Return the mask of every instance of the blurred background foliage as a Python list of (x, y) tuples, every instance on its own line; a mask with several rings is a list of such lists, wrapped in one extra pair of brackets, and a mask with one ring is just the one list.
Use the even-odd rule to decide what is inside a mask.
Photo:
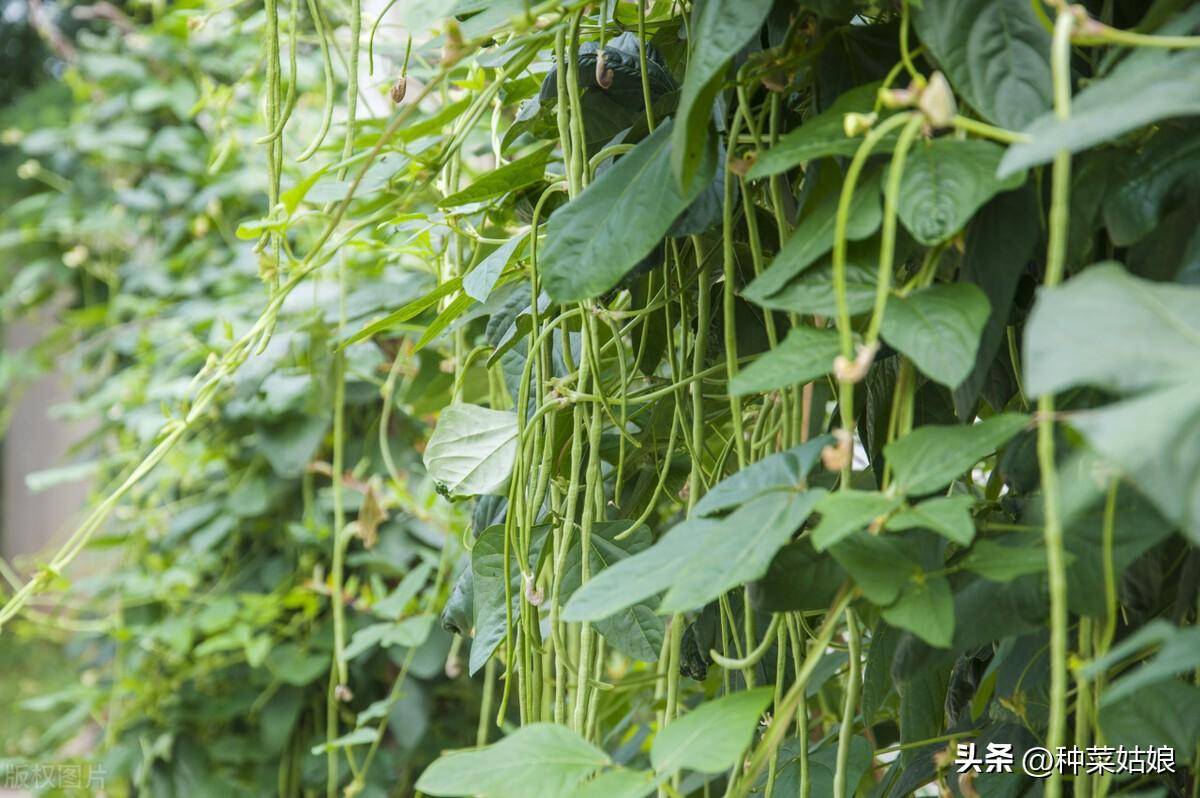
[[(336, 268), (289, 299), (269, 349), (243, 367), (197, 436), (181, 445), (129, 497), (93, 548), (105, 561), (6, 630), (0, 646), (4, 711), (0, 717), (0, 767), (63, 760), (62, 747), (104, 768), (109, 794), (172, 796), (295, 794), (325, 786), (325, 760), (309, 752), (323, 742), (331, 645), (330, 590), (324, 567), (333, 513), (329, 474), (333, 361), (329, 344), (340, 324), (401, 303), (424, 284), (419, 275), (384, 271), (391, 237), (387, 230), (338, 252), (348, 286), (340, 308)], [(30, 24), (30, 7), (18, 0), (0, 10), (0, 257), (0, 318), (7, 324), (42, 308), (53, 308), (58, 323), (37, 347), (0, 358), (0, 407), (6, 413), (28, 383), (55, 366), (74, 378), (78, 399), (53, 411), (58, 418), (99, 420), (69, 465), (38, 477), (42, 484), (87, 477), (99, 497), (131, 468), (131, 458), (153, 441), (168, 409), (186, 396), (193, 373), (259, 315), (265, 295), (254, 237), (238, 237), (238, 224), (266, 213), (260, 101), (263, 11), (241, 3), (41, 3), (45, 29)], [(404, 474), (419, 460), (413, 416), (447, 378), (433, 356), (416, 364), (398, 385), (386, 435), (379, 436), (380, 392), (391, 355), (368, 343), (349, 348), (346, 360), (346, 512), (370, 515), (379, 542), (349, 556), (346, 602), (364, 609), (391, 595), (383, 615), (395, 618), (440, 606), (456, 567), (465, 517), (442, 501), (420, 475), (405, 487), (404, 507), (380, 508), (375, 476), (385, 474), (381, 442)], [(377, 646), (352, 661), (354, 696), (339, 709), (352, 729), (361, 712), (386, 721), (386, 735), (362, 795), (404, 794), (406, 779), (439, 751), (474, 740), (479, 683), (445, 678), (452, 637), (437, 626), (413, 646)], [(299, 55), (302, 89), (322, 86), (320, 50), (303, 41)], [(433, 235), (407, 236), (405, 257), (419, 257), (440, 245)], [(310, 136), (321, 118), (320, 98), (296, 109)], [(395, 594), (401, 576), (416, 571), (426, 580), (407, 595)], [(345, 190), (332, 176), (311, 189), (336, 198)], [(350, 633), (374, 617), (364, 611), (351, 617)], [(340, 4), (325, 5), (332, 23), (342, 25)], [(376, 58), (397, 55), (381, 38)]]

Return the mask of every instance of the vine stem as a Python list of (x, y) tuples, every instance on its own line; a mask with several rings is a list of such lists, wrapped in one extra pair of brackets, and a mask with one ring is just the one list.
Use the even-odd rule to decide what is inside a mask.
[(834, 798), (846, 798), (847, 782), (847, 769), (860, 689), (860, 678), (861, 634), (854, 611), (847, 606), (846, 613), (848, 649), (849, 656), (844, 708), (839, 732), (834, 779)]
[[(1044, 539), (1046, 547), (1051, 605), (1050, 630), (1050, 702), (1046, 747), (1053, 751), (1064, 745), (1066, 731), (1068, 672), (1067, 668), (1068, 624), (1067, 586), (1062, 524), (1059, 507), (1059, 487), (1055, 456), (1054, 426), (1055, 398), (1052, 392), (1038, 398), (1037, 452), (1040, 469), (1044, 508)], [(1053, 160), (1048, 252), (1044, 286), (1053, 287), (1062, 281), (1067, 244), (1071, 165), (1069, 150), (1059, 150)], [(1061, 120), (1069, 120), (1071, 99), (1069, 62), (1072, 31), (1076, 21), (1074, 14), (1065, 9), (1060, 11), (1055, 23), (1052, 46), (1051, 63), (1055, 115)], [(1062, 773), (1056, 769), (1050, 774), (1045, 791), (1046, 798), (1060, 798), (1062, 794)]]

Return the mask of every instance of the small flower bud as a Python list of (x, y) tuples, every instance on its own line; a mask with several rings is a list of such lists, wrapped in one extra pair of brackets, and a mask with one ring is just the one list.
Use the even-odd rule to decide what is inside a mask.
[(4, 130), (0, 135), (0, 143), (9, 146), (14, 146), (20, 143), (24, 137), (24, 133), (20, 128), (11, 127)]
[(933, 73), (928, 84), (920, 93), (917, 104), (918, 108), (933, 128), (943, 128), (951, 126), (957, 111), (957, 106), (951, 87), (943, 74), (939, 71)]
[(353, 693), (347, 685), (343, 684), (338, 684), (335, 688), (334, 696), (341, 703), (347, 703), (353, 700)]
[(535, 579), (532, 575), (527, 574), (523, 576), (524, 582), (524, 590), (525, 598), (531, 606), (537, 607), (541, 606), (544, 601), (545, 596), (543, 591), (537, 588)]
[(18, 166), (16, 173), (19, 178), (23, 180), (27, 180), (35, 178), (41, 173), (41, 165), (36, 159), (29, 159)]
[(839, 382), (847, 382), (855, 384), (861, 381), (867, 374), (878, 350), (878, 343), (868, 346), (858, 344), (856, 358), (852, 361), (840, 355), (835, 358), (833, 365), (833, 373)]
[(833, 432), (837, 444), (824, 447), (821, 452), (822, 465), (828, 470), (836, 472), (842, 470), (850, 465), (853, 452), (852, 438), (845, 429), (838, 429)]
[(82, 244), (78, 244), (63, 254), (62, 259), (63, 263), (70, 268), (74, 269), (83, 265), (87, 260), (90, 254), (88, 248)]
[(852, 138), (864, 135), (871, 129), (877, 120), (878, 116), (873, 112), (865, 114), (853, 112), (845, 114), (843, 121), (843, 128), (846, 136)]

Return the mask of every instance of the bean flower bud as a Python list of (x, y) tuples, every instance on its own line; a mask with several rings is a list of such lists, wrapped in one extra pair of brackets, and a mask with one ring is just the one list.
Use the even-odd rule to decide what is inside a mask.
[(407, 88), (407, 80), (406, 76), (401, 76), (392, 86), (389, 93), (390, 98), (394, 104), (398, 104), (402, 102), (405, 96)]
[(852, 138), (864, 135), (868, 132), (877, 120), (877, 114), (873, 112), (865, 114), (853, 112), (845, 114), (843, 121), (844, 132), (846, 136)]
[(829, 471), (840, 471), (850, 465), (853, 452), (852, 439), (849, 432), (842, 428), (832, 431), (837, 444), (824, 447), (821, 452), (822, 465)]
[(932, 127), (937, 128), (943, 128), (951, 126), (957, 111), (957, 106), (951, 87), (941, 71), (934, 72), (927, 85), (920, 93), (917, 104), (918, 108)]

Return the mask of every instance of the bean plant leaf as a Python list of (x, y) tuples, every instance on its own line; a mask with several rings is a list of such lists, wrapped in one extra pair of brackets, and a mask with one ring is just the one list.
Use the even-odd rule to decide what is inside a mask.
[(881, 610), (882, 617), (893, 626), (910, 631), (932, 646), (946, 648), (950, 646), (955, 628), (954, 602), (948, 581), (944, 576), (924, 576), (920, 579), (912, 581), (906, 585), (895, 602)]
[(917, 32), (959, 92), (991, 122), (1012, 129), (1021, 129), (1052, 106), (1049, 57), (1051, 46), (1050, 36), (1026, 0), (921, 0), (913, 20)]
[(966, 283), (932, 285), (905, 296), (894, 295), (888, 299), (881, 329), (884, 340), (909, 357), (920, 370), (934, 380), (953, 389), (965, 380), (974, 367), (981, 336), (989, 314), (988, 300), (979, 287)]
[(886, 495), (876, 492), (849, 489), (826, 494), (816, 507), (822, 517), (812, 532), (813, 547), (818, 551), (823, 551), (855, 532), (866, 527), (876, 519), (885, 516), (901, 504), (903, 497)]
[[(471, 552), (471, 570), (474, 625), (468, 672), (473, 675), (483, 667), (506, 635), (508, 614), (505, 603), (506, 596), (512, 596), (511, 612), (514, 625), (520, 617), (520, 598), (524, 580), (514, 560), (508, 567), (508, 586), (506, 591), (505, 579), (506, 565), (504, 553), (505, 528), (503, 524), (497, 524), (484, 531), (476, 540)], [(542, 525), (532, 529), (530, 559), (535, 563), (539, 558), (549, 527)]]
[(564, 726), (547, 723), (535, 723), (524, 726), (495, 744), (479, 749), (450, 752), (435, 760), (418, 779), (416, 789), (430, 796), (479, 796), (486, 798), (561, 798), (611, 761), (607, 755)]
[(835, 330), (796, 325), (778, 346), (762, 355), (746, 368), (735, 375), (729, 385), (729, 394), (734, 395), (744, 395), (808, 382), (831, 372), (834, 358), (840, 353), (839, 336)]
[(768, 492), (801, 490), (805, 485), (805, 479), (817, 461), (823, 448), (833, 442), (833, 436), (822, 435), (793, 448), (764, 458), (738, 471), (711, 488), (696, 504), (694, 511), (697, 515), (709, 515), (746, 503)]
[(521, 246), (528, 239), (523, 234), (510, 239), (488, 255), (468, 273), (462, 277), (462, 289), (465, 294), (481, 303), (487, 300), (505, 268)]
[[(841, 94), (830, 107), (783, 136), (757, 159), (745, 176), (750, 179), (758, 179), (781, 173), (815, 158), (831, 156), (852, 156), (862, 143), (862, 139), (847, 136), (843, 127), (846, 113), (869, 113), (873, 110), (881, 83), (874, 82), (855, 87)], [(876, 145), (874, 152), (886, 152), (894, 143), (899, 133), (891, 133)]]
[(689, 41), (693, 43), (678, 105), (677, 124), (672, 132), (671, 164), (677, 187), (691, 186), (702, 169), (707, 144), (710, 114), (725, 70), (730, 61), (760, 29), (772, 6), (771, 0), (707, 0), (698, 7)]
[(1023, 575), (1042, 572), (1047, 568), (1045, 551), (1042, 547), (1014, 545), (1006, 545), (988, 540), (980, 540), (975, 543), (970, 552), (960, 563), (963, 567), (987, 579), (997, 582), (1009, 582)]
[(897, 211), (900, 219), (918, 242), (930, 246), (944, 242), (957, 233), (984, 203), (997, 193), (1015, 188), (1024, 181), (1024, 172), (1017, 172), (1002, 180), (993, 176), (1004, 152), (998, 145), (975, 139), (961, 140), (945, 137), (926, 142), (918, 142), (908, 154), (901, 180)]
[(716, 167), (715, 146), (707, 149), (691, 180), (681, 190), (670, 172), (672, 122), (667, 121), (592, 182), (582, 194), (556, 211), (548, 221), (545, 248), (540, 252), (538, 264), (547, 294), (558, 303), (592, 298), (613, 287), (662, 240), (673, 222), (711, 180)]
[[(662, 643), (665, 627), (662, 617), (655, 612), (656, 601), (640, 601), (592, 624), (616, 650), (634, 659), (649, 662), (657, 661)], [(591, 557), (589, 561), (589, 573), (595, 575), (614, 564), (648, 549), (653, 542), (649, 528), (642, 526), (630, 530), (627, 522), (604, 522), (594, 526), (590, 533)], [(581, 544), (578, 538), (567, 552), (561, 586), (561, 598), (568, 599), (581, 584)]]
[[(1193, 78), (1200, 66), (1200, 52), (1193, 49), (1174, 51), (1148, 48), (1128, 56), (1107, 75), (1092, 81), (1072, 98), (1070, 119), (1062, 121), (1048, 111), (1023, 128), (1030, 141), (1010, 145), (1001, 162), (997, 174), (1004, 177), (1052, 160), (1056, 152), (1063, 150), (1074, 153), (1115, 139), (1129, 132), (1164, 119), (1200, 114), (1200, 86)], [(1196, 20), (1198, 12), (1193, 8), (1189, 17)]]
[[(755, 279), (744, 291), (746, 297), (756, 302), (781, 290), (792, 279), (801, 273), (833, 247), (839, 194), (835, 191), (822, 197), (820, 202), (802, 218), (785, 245), (764, 273)], [(846, 236), (852, 242), (874, 235), (882, 220), (880, 201), (881, 175), (877, 172), (861, 178), (852, 196), (847, 219)]]
[(1130, 398), (1106, 406), (1073, 414), (1070, 422), (1104, 458), (1120, 467), (1167, 518), (1183, 527), (1196, 542), (1200, 537), (1200, 288), (1155, 283), (1130, 276), (1117, 264), (1103, 263), (1091, 267), (1059, 287), (1042, 290), (1025, 329), (1025, 387), (1034, 396), (1087, 384)]
[(535, 184), (542, 182), (554, 142), (545, 142), (537, 147), (534, 151), (518, 159), (487, 172), (468, 186), (439, 200), (436, 206), (441, 209), (455, 208), (469, 204), (487, 201)]
[(751, 741), (759, 718), (771, 702), (773, 694), (772, 688), (759, 688), (734, 693), (714, 701), (707, 702), (666, 726), (656, 736), (651, 749), (651, 761), (658, 774), (672, 774), (684, 769), (710, 774), (723, 772), (733, 766)]
[(915, 506), (905, 508), (889, 518), (886, 529), (897, 531), (919, 528), (928, 529), (960, 545), (969, 545), (974, 538), (975, 528), (970, 510), (975, 500), (969, 496), (953, 496), (928, 499)]
[(910, 495), (924, 495), (943, 488), (952, 480), (993, 452), (1026, 426), (1028, 418), (1022, 414), (1006, 413), (976, 424), (966, 425), (928, 425), (921, 427), (886, 445), (883, 452), (895, 476), (895, 486), (897, 490)]
[(431, 477), (451, 496), (500, 494), (508, 483), (517, 449), (518, 422), (515, 412), (500, 411), (469, 404), (453, 404), (443, 410), (424, 454), (424, 463)]
[(1105, 690), (1102, 705), (1109, 705), (1135, 694), (1144, 687), (1180, 675), (1185, 675), (1200, 667), (1200, 627), (1179, 628), (1163, 619), (1151, 622), (1120, 642), (1102, 656), (1080, 668), (1080, 676), (1090, 681), (1146, 650), (1155, 650), (1142, 664), (1130, 670)]

